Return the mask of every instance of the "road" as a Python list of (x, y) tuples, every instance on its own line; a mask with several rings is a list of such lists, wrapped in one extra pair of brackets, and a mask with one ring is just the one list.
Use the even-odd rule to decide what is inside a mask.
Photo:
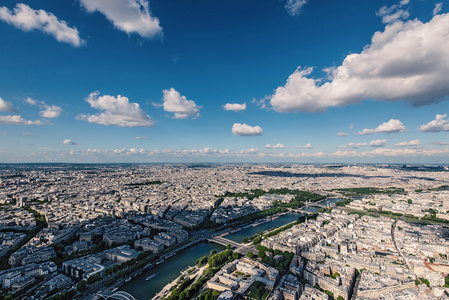
[[(400, 250), (397, 244), (396, 237), (395, 239), (395, 234), (396, 224), (398, 220), (395, 220), (392, 225), (391, 230), (391, 232), (392, 240), (396, 249), (396, 250), (399, 254), (407, 267), (411, 272), (412, 270), (412, 269), (409, 263), (406, 259), (404, 255)], [(402, 219), (405, 217), (403, 216), (400, 218)]]

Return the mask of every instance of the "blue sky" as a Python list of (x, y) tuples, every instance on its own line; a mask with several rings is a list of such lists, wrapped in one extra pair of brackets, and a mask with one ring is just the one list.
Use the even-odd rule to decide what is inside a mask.
[(355, 0), (351, 1), (311, 0), (202, 0), (196, 1), (154, 0), (38, 0), (21, 2), (4, 0), (0, 8), (0, 162), (315, 162), (447, 163), (449, 154), (449, 105), (449, 16), (445, 1), (414, 0), (388, 1)]

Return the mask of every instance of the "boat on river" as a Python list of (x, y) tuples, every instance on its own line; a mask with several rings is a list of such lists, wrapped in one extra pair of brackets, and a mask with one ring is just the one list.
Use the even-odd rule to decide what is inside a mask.
[(148, 281), (154, 278), (159, 274), (157, 273), (153, 273), (155, 274), (149, 275), (146, 279), (146, 281)]

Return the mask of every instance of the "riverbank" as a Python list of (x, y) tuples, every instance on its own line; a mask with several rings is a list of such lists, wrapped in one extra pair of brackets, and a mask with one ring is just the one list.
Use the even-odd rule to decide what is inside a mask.
[[(185, 248), (182, 250), (177, 249), (175, 255), (167, 259), (161, 263), (135, 277), (130, 281), (122, 285), (119, 290), (128, 292), (136, 298), (140, 300), (153, 298), (163, 290), (166, 290), (166, 286), (176, 280), (180, 275), (181, 271), (185, 270), (189, 266), (194, 266), (198, 258), (204, 256), (209, 255), (212, 250), (219, 252), (225, 249), (225, 247), (218, 244), (201, 241), (200, 242)], [(150, 280), (146, 280), (147, 277), (152, 275), (156, 273), (156, 276)]]

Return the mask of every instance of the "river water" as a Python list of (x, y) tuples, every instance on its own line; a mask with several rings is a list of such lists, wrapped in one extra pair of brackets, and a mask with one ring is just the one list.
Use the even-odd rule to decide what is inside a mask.
[(230, 240), (240, 243), (245, 237), (249, 237), (253, 235), (275, 227), (279, 227), (289, 223), (297, 220), (302, 215), (297, 213), (288, 213), (273, 220), (258, 226), (246, 228), (234, 233), (229, 234), (223, 237)]

